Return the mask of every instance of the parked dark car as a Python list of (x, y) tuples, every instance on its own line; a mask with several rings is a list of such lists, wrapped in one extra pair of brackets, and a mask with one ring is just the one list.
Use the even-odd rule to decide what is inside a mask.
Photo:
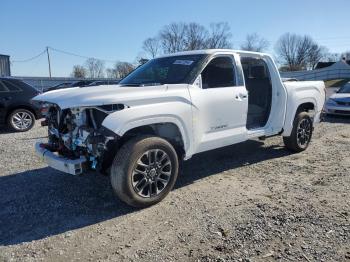
[(71, 87), (72, 83), (70, 82), (66, 83), (61, 83), (59, 84), (48, 88), (47, 91), (50, 91), (59, 89)]
[(40, 107), (34, 104), (32, 104), (30, 100), (35, 96), (41, 93), (33, 87), (27, 84), (22, 81), (16, 79), (4, 78), (0, 78), (0, 125), (6, 125), (14, 131), (21, 132), (27, 131), (33, 127), (35, 120), (41, 118)]
[(93, 82), (95, 81), (91, 80), (80, 80), (82, 81), (78, 81), (71, 83), (64, 83), (56, 85), (47, 89), (46, 91), (51, 91), (65, 88), (78, 87), (83, 87), (88, 86)]

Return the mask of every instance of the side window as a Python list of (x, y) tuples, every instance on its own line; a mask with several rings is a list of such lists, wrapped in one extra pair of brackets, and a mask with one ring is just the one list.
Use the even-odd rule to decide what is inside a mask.
[(243, 69), (244, 75), (246, 82), (253, 79), (259, 80), (264, 79), (270, 81), (270, 75), (268, 67), (266, 63), (263, 59), (259, 58), (247, 57), (243, 57), (241, 58), (241, 62)]
[(5, 86), (10, 92), (18, 92), (23, 91), (20, 88), (10, 81), (6, 80), (3, 80), (2, 82)]
[(219, 56), (210, 61), (210, 62), (202, 72), (201, 77), (202, 75), (202, 85), (203, 89), (212, 88), (231, 87), (236, 85), (235, 72), (235, 68), (233, 62), (233, 57), (225, 56)]

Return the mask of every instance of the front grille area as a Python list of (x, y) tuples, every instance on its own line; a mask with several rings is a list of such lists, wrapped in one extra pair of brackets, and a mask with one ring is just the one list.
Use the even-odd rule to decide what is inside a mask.
[(345, 102), (337, 101), (336, 103), (339, 105), (346, 106), (350, 106), (350, 102)]
[(340, 110), (335, 110), (334, 113), (339, 114), (350, 115), (350, 111)]

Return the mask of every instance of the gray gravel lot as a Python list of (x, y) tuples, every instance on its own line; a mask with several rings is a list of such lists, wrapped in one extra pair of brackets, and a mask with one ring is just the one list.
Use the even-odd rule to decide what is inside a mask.
[(127, 206), (113, 196), (108, 177), (93, 174), (77, 177), (64, 174), (47, 167), (34, 154), (33, 145), (35, 140), (46, 136), (46, 129), (38, 126), (26, 133), (0, 133), (0, 195), (0, 261), (65, 261), (78, 260), (121, 261), (334, 261), (350, 261), (350, 118), (327, 118), (327, 120), (316, 127), (311, 145), (305, 153), (291, 154), (284, 148), (281, 137), (270, 138), (263, 142), (255, 140), (198, 155), (183, 164), (179, 178), (175, 188), (164, 201), (157, 205), (143, 210), (138, 210)]

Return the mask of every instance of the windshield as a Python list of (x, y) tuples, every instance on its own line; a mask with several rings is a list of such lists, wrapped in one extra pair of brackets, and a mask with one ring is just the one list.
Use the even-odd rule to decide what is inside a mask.
[(120, 85), (135, 86), (155, 85), (166, 84), (171, 84), (190, 83), (192, 78), (193, 74), (204, 59), (207, 55), (199, 54), (201, 55), (191, 55), (175, 56), (159, 58), (153, 59), (141, 66), (131, 73), (126, 77), (119, 83)]
[(350, 93), (350, 83), (347, 84), (343, 86), (343, 87), (339, 89), (337, 93)]

